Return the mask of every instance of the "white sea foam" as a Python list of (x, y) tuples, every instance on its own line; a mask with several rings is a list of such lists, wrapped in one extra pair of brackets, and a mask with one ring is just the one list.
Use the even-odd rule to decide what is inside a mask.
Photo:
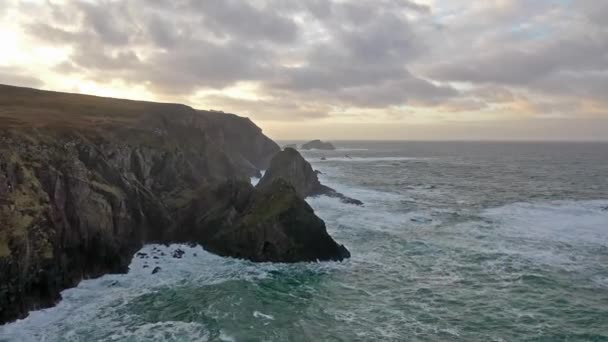
[[(139, 325), (129, 322), (129, 316), (119, 312), (135, 299), (143, 295), (157, 292), (165, 288), (173, 288), (186, 285), (195, 286), (204, 286), (218, 284), (233, 280), (259, 281), (268, 277), (274, 272), (317, 272), (324, 273), (345, 267), (341, 263), (297, 264), (255, 263), (247, 261), (220, 257), (207, 252), (199, 246), (178, 245), (147, 245), (134, 256), (127, 274), (106, 275), (96, 279), (84, 280), (76, 287), (62, 292), (63, 299), (54, 307), (31, 312), (27, 318), (0, 327), (0, 341), (22, 342), (82, 340), (81, 328), (85, 327), (90, 331), (113, 331), (114, 340), (158, 340), (154, 334), (164, 331), (170, 336), (195, 336), (194, 340), (206, 340), (209, 331), (202, 325), (179, 322), (162, 322)], [(256, 311), (255, 317), (271, 320), (275, 317)], [(173, 252), (180, 248), (185, 252), (181, 258), (173, 258)], [(157, 274), (151, 274), (156, 266), (162, 268)], [(220, 340), (231, 341), (230, 336), (224, 335)]]
[(210, 337), (209, 332), (204, 325), (193, 322), (165, 321), (163, 322), (149, 323), (133, 327), (125, 327), (120, 329), (109, 337), (109, 341), (123, 341), (127, 340), (142, 341), (178, 341), (182, 340), (193, 341), (208, 341)]
[(264, 175), (266, 171), (264, 170), (262, 171), (261, 172), (261, 177), (251, 177), (250, 180), (252, 185), (255, 186), (256, 186)]
[[(474, 246), (481, 253), (497, 253), (511, 257), (509, 263), (531, 263), (542, 267), (547, 266), (558, 267), (568, 271), (577, 271), (603, 264), (602, 260), (605, 256), (605, 249), (608, 245), (608, 211), (601, 209), (608, 204), (608, 200), (572, 201), (565, 200), (534, 203), (515, 203), (482, 211), (480, 215), (484, 220), (483, 222), (468, 222), (457, 225), (454, 229), (461, 229), (462, 233), (453, 238), (456, 244), (459, 240), (470, 245), (472, 237), (480, 237), (488, 243)], [(499, 269), (506, 266), (504, 260), (486, 261), (486, 267)]]
[(536, 203), (518, 203), (487, 210), (482, 215), (499, 223), (504, 234), (513, 234), (531, 239), (539, 239), (567, 243), (587, 243), (608, 246), (608, 211), (602, 209), (608, 205), (608, 200), (594, 200), (590, 201), (556, 201)]
[(273, 320), (275, 319), (274, 316), (266, 314), (265, 314), (259, 311), (254, 311), (253, 313), (253, 317), (258, 318), (260, 318), (268, 320)]

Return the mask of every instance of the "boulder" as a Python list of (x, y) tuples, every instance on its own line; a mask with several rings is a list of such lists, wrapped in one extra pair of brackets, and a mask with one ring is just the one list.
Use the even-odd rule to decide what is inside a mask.
[(320, 140), (313, 140), (311, 141), (306, 143), (301, 146), (301, 149), (306, 150), (316, 149), (319, 150), (336, 150), (335, 146), (329, 142), (324, 142)]

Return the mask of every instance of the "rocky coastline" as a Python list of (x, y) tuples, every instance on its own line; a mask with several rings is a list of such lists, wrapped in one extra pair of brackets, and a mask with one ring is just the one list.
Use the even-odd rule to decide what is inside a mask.
[[(105, 274), (126, 272), (133, 255), (147, 243), (196, 243), (215, 254), (255, 261), (290, 262), (346, 259), (350, 253), (330, 237), (323, 222), (303, 199), (319, 189), (318, 179), (296, 179), (277, 177), (272, 165), (281, 149), (249, 120), (236, 115), (196, 110), (184, 105), (131, 101), (45, 91), (0, 85), (0, 324), (27, 316), (29, 311), (51, 306), (61, 299), (61, 290), (75, 286), (83, 279), (98, 277)], [(256, 188), (249, 183), (249, 177), (259, 175), (265, 168), (271, 170)], [(314, 172), (308, 163), (298, 159), (296, 166), (304, 168), (304, 173)]]

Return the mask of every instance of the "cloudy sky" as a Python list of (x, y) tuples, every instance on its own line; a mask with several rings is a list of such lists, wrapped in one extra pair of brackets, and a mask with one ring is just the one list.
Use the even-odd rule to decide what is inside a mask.
[(332, 139), (531, 139), (608, 140), (608, 1), (600, 0), (225, 0), (26, 1), (0, 0), (0, 83), (107, 96), (185, 103), (200, 109), (219, 109), (249, 116), (274, 139), (328, 138)]

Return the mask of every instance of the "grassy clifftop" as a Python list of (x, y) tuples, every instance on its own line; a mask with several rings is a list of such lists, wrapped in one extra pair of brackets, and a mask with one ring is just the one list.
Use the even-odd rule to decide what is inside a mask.
[(56, 126), (79, 127), (94, 127), (109, 124), (126, 124), (138, 122), (156, 106), (163, 105), (158, 103), (109, 98), (86, 95), (47, 91), (4, 85), (0, 85), (0, 127), (14, 127), (29, 126), (33, 127)]

